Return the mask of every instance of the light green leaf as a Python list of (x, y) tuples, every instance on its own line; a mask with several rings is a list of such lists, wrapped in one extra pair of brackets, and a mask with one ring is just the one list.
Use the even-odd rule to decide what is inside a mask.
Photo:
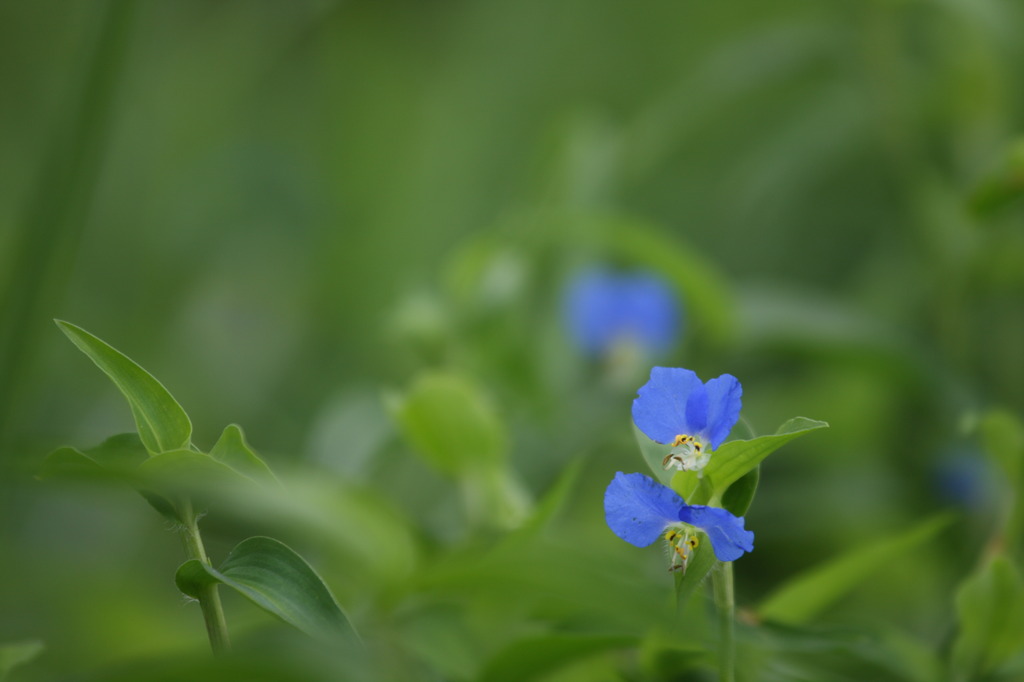
[(258, 481), (277, 484), (278, 480), (266, 463), (253, 451), (247, 442), (241, 427), (235, 424), (231, 424), (225, 428), (221, 436), (209, 454), (212, 458), (223, 463), (241, 474)]
[(0, 644), (0, 682), (6, 680), (11, 670), (36, 658), (45, 648), (43, 643), (38, 640), (25, 640)]
[(715, 495), (720, 496), (736, 481), (758, 466), (760, 462), (777, 449), (792, 440), (815, 430), (828, 427), (828, 423), (797, 416), (783, 424), (775, 434), (747, 440), (734, 440), (721, 445), (713, 454), (703, 472), (705, 477), (710, 478)]
[(55, 320), (58, 326), (78, 348), (88, 356), (114, 383), (128, 401), (142, 441), (149, 453), (158, 453), (187, 447), (191, 439), (192, 426), (186, 413), (159, 381), (129, 358), (90, 333), (68, 322)]
[(229, 486), (252, 485), (254, 481), (240, 472), (224, 463), (204, 453), (191, 450), (180, 449), (154, 455), (142, 463), (138, 469), (140, 484), (170, 496), (180, 493), (189, 494), (217, 493)]
[(652, 472), (655, 479), (665, 485), (669, 485), (673, 480), (673, 471), (665, 469), (662, 464), (664, 457), (671, 451), (671, 446), (657, 443), (651, 440), (634, 424), (633, 429), (633, 434), (644, 460)]
[(927, 541), (949, 525), (951, 518), (947, 514), (930, 519), (908, 531), (866, 545), (858, 546), (843, 555), (825, 562), (795, 576), (778, 588), (765, 599), (757, 610), (762, 619), (791, 625), (799, 625), (808, 622), (837, 600), (873, 576), (882, 572), (887, 565), (897, 560), (902, 555)]
[(986, 414), (979, 424), (979, 428), (985, 448), (995, 462), (1002, 470), (1005, 477), (1014, 487), (1022, 484), (1021, 478), (1024, 467), (1024, 426), (1014, 414), (1004, 410), (996, 410)]
[(1017, 569), (1006, 556), (997, 556), (963, 582), (956, 592), (955, 603), (959, 624), (959, 632), (951, 653), (951, 667), (956, 679), (972, 679), (992, 671), (1015, 655), (1024, 651), (1024, 583)]
[(427, 373), (419, 376), (405, 395), (396, 401), (391, 407), (400, 427), (415, 449), (440, 471), (453, 475), (469, 470), (493, 467), (501, 461), (507, 448), (507, 436), (503, 425), (496, 412), (480, 390), (468, 380), (451, 374)]
[(553, 634), (522, 639), (501, 650), (487, 662), (477, 679), (481, 682), (516, 682), (530, 680), (547, 675), (566, 665), (584, 658), (608, 651), (636, 646), (639, 640), (636, 636), (620, 635), (587, 635)]
[(300, 630), (314, 637), (330, 638), (342, 635), (358, 638), (347, 617), (322, 579), (304, 559), (283, 543), (268, 537), (253, 537), (240, 542), (217, 570), (196, 560), (187, 561), (178, 568), (175, 581), (181, 592), (197, 598), (203, 587), (213, 583), (221, 583), (235, 590), (258, 606)]

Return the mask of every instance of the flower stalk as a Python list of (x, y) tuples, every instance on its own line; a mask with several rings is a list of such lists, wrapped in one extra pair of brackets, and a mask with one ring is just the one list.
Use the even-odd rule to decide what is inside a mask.
[(735, 682), (735, 605), (733, 573), (732, 562), (719, 562), (712, 575), (714, 598), (719, 619), (719, 660), (720, 682)]
[[(230, 644), (225, 617), (216, 583), (211, 583), (202, 588), (197, 597), (203, 616), (212, 651), (216, 655), (220, 655), (230, 650)], [(195, 559), (208, 566), (212, 565), (205, 551), (198, 525), (198, 519), (192, 507), (191, 501), (186, 499), (181, 505), (183, 523), (182, 528), (182, 537), (188, 559)]]

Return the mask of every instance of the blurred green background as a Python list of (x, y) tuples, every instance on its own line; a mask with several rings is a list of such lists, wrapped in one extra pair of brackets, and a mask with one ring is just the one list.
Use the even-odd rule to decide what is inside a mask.
[[(209, 667), (198, 608), (186, 606), (171, 577), (184, 555), (163, 520), (130, 491), (44, 483), (33, 477), (44, 454), (63, 444), (87, 446), (134, 426), (119, 394), (52, 326), (55, 316), (80, 324), (122, 350), (161, 379), (193, 418), (196, 444), (208, 449), (226, 423), (237, 422), (295, 493), (293, 499), (227, 501), (203, 523), (212, 553), (220, 556), (245, 534), (273, 533), (311, 559), (379, 655), (368, 665), (380, 679), (493, 679), (517, 644), (584, 642), (547, 680), (709, 679), (695, 650), (707, 645), (700, 616), (668, 634), (654, 615), (672, 599), (662, 552), (628, 547), (605, 528), (600, 497), (614, 471), (644, 471), (631, 430), (628, 405), (652, 363), (693, 368), (706, 379), (728, 371), (743, 381), (746, 431), (767, 434), (795, 414), (831, 422), (831, 429), (794, 443), (767, 461), (747, 526), (757, 534), (757, 550), (736, 564), (740, 605), (752, 606), (788, 577), (820, 561), (954, 508), (954, 525), (829, 606), (815, 623), (843, 636), (882, 621), (904, 647), (942, 651), (954, 635), (951, 591), (978, 562), (1010, 495), (994, 480), (973, 425), (994, 409), (1024, 412), (1024, 40), (1024, 8), (995, 0), (727, 3), (602, 1), (21, 2), (0, 4), (0, 642), (39, 638), (47, 649), (10, 679), (336, 679), (347, 666), (243, 603), (228, 600), (228, 621), (245, 659)], [(654, 270), (678, 288), (686, 313), (684, 337), (672, 352), (625, 370), (579, 356), (565, 334), (560, 296), (572, 272), (593, 263)], [(482, 507), (458, 502), (472, 484), (423, 457), (391, 413), (424, 371), (450, 373), (477, 390), (504, 435), (502, 480), (484, 485)], [(886, 679), (920, 679), (849, 644), (784, 644), (748, 636), (757, 679), (841, 679), (852, 670)], [(791, 654), (810, 666), (811, 650), (827, 659), (807, 673), (778, 662)]]

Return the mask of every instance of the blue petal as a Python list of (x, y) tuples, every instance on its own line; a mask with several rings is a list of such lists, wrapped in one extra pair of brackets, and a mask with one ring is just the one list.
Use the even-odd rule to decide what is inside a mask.
[(616, 315), (615, 306), (617, 283), (616, 278), (608, 272), (594, 269), (586, 271), (573, 278), (568, 287), (565, 300), (565, 312), (569, 330), (574, 342), (587, 354), (596, 355), (604, 353), (613, 341)]
[(671, 443), (678, 434), (693, 435), (701, 431), (707, 423), (707, 395), (703, 384), (693, 371), (679, 368), (654, 367), (651, 372), (650, 380), (639, 389), (637, 398), (633, 401), (632, 412), (634, 422), (641, 431), (651, 439), (662, 444)]
[(707, 435), (712, 450), (717, 449), (726, 438), (738, 419), (741, 408), (741, 402), (742, 388), (740, 382), (733, 376), (726, 373), (717, 378), (709, 380), (705, 385), (708, 398), (707, 417)]
[(696, 527), (705, 532), (708, 536), (717, 559), (721, 561), (735, 561), (745, 552), (753, 551), (753, 531), (744, 530), (744, 519), (736, 516), (724, 509), (699, 505), (685, 506), (680, 511), (680, 520)]
[(590, 269), (576, 275), (568, 285), (565, 298), (565, 314), (571, 336), (576, 345), (588, 355), (604, 355), (618, 342), (629, 340), (651, 354), (669, 350), (678, 337), (680, 324), (680, 309), (679, 302), (672, 288), (656, 275), (644, 273), (630, 274), (617, 274), (601, 269)]
[(679, 305), (674, 292), (662, 279), (652, 274), (641, 273), (631, 276), (625, 276), (621, 278), (618, 302), (617, 336), (626, 336), (652, 354), (668, 351), (675, 343), (679, 335), (680, 319)]
[(669, 488), (640, 473), (625, 474), (618, 471), (606, 490), (604, 504), (607, 524), (618, 537), (638, 547), (648, 546), (660, 537), (668, 525), (679, 522), (680, 510), (686, 506), (680, 496)]

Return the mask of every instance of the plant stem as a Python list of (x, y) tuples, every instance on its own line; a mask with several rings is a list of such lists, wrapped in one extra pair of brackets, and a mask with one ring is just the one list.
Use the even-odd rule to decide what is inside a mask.
[[(216, 583), (205, 586), (197, 596), (203, 615), (212, 651), (216, 655), (220, 655), (231, 648), (225, 618)], [(197, 560), (208, 566), (211, 565), (205, 550), (198, 527), (198, 520), (192, 508), (190, 499), (182, 502), (183, 532), (183, 540), (188, 558)]]
[(719, 617), (719, 660), (720, 682), (735, 682), (735, 604), (732, 562), (720, 562), (716, 568), (712, 577), (715, 602)]

